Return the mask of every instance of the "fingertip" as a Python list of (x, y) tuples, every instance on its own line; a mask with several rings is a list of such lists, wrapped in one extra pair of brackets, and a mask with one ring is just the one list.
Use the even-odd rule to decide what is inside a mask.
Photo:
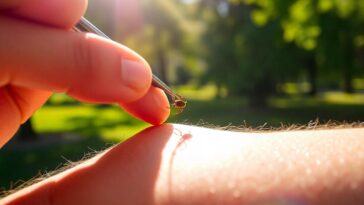
[(120, 106), (126, 111), (132, 115), (137, 118), (153, 125), (159, 125), (164, 123), (168, 119), (170, 112), (170, 107), (168, 99), (164, 92), (158, 88), (150, 87), (149, 91), (145, 96), (138, 100), (134, 102), (130, 103), (121, 103)]

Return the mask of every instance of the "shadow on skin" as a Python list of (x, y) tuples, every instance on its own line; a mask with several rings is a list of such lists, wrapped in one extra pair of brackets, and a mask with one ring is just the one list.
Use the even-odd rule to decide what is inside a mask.
[[(84, 204), (90, 201), (90, 197), (93, 198), (93, 204), (147, 204), (155, 200), (153, 196), (156, 178), (159, 171), (162, 158), (162, 152), (167, 142), (170, 138), (174, 130), (173, 125), (166, 124), (159, 126), (148, 128), (129, 140), (114, 147), (103, 154), (89, 167), (84, 167), (77, 171), (73, 174), (66, 177), (57, 183), (57, 187), (54, 191), (57, 195), (55, 199), (60, 201), (64, 204)], [(77, 191), (76, 197), (71, 192)]]

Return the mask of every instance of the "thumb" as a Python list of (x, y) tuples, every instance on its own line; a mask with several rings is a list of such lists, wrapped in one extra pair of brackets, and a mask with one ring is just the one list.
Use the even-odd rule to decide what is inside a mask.
[(151, 84), (152, 76), (151, 69), (144, 59), (134, 52), (127, 48), (111, 41), (91, 34), (78, 33), (49, 28), (4, 17), (0, 17), (0, 86), (7, 84), (11, 84), (19, 86), (48, 90), (56, 92), (66, 92), (72, 96), (82, 101), (100, 103), (127, 103), (136, 101), (146, 94)]

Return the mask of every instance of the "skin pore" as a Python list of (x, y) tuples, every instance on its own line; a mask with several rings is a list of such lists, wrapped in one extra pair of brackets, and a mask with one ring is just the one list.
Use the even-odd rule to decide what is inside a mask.
[(167, 124), (150, 128), (138, 134), (129, 140), (111, 148), (68, 170), (15, 193), (3, 199), (0, 204), (260, 204), (363, 204), (364, 172), (364, 128), (353, 128), (322, 130), (263, 132), (238, 132), (224, 131), (191, 126)]

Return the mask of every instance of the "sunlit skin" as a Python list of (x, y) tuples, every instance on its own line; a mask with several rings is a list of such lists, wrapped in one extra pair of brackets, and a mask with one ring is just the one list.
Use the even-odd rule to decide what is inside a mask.
[[(151, 69), (144, 59), (131, 50), (119, 44), (91, 34), (73, 33), (71, 29), (83, 14), (87, 5), (87, 0), (66, 1), (62, 0), (43, 0), (29, 1), (25, 0), (9, 1), (0, 1), (0, 114), (0, 148), (4, 145), (16, 131), (21, 123), (25, 122), (32, 114), (36, 110), (43, 105), (53, 92), (66, 92), (71, 96), (83, 102), (102, 103), (118, 103), (137, 118), (155, 125), (163, 123), (169, 115), (169, 105), (168, 100), (164, 93), (158, 89), (151, 87)], [(125, 65), (136, 64), (139, 69), (130, 69), (126, 77)]]
[(246, 133), (215, 130), (183, 125), (170, 125), (166, 124), (148, 129), (128, 140), (67, 171), (18, 192), (3, 200), (1, 204), (81, 204), (199, 204), (276, 204), (303, 205), (328, 204), (332, 205), (343, 204), (364, 204), (364, 198), (364, 144), (364, 129), (344, 129), (256, 133)]

